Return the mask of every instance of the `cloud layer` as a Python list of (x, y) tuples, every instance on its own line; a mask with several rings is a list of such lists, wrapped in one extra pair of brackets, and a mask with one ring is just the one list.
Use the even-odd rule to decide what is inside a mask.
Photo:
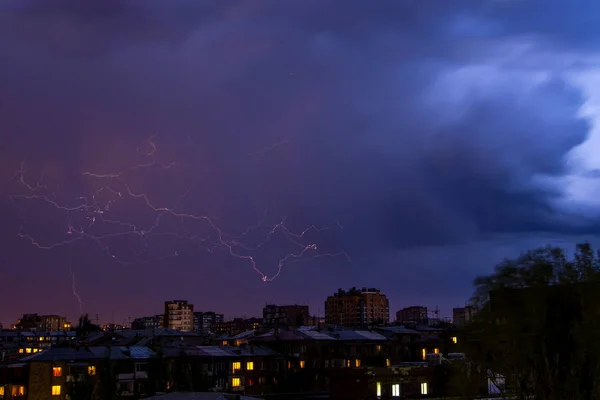
[(544, 232), (574, 234), (595, 232), (596, 220), (585, 220), (580, 210), (561, 201), (567, 194), (566, 177), (573, 175), (568, 155), (588, 138), (591, 122), (577, 114), (588, 98), (568, 75), (592, 68), (598, 31), (593, 10), (582, 2), (534, 1), (343, 1), (203, 1), (145, 2), (143, 6), (133, 1), (93, 2), (86, 6), (67, 0), (5, 2), (0, 17), (0, 119), (2, 123), (0, 158), (7, 173), (2, 183), (8, 193), (18, 189), (10, 178), (22, 159), (27, 159), (33, 177), (44, 169), (64, 195), (91, 191), (90, 182), (79, 174), (84, 171), (118, 171), (138, 161), (135, 150), (154, 135), (161, 161), (182, 164), (178, 180), (137, 182), (167, 202), (170, 193), (180, 193), (190, 180), (202, 180), (201, 188), (188, 195), (185, 206), (218, 216), (225, 225), (242, 229), (266, 208), (286, 216), (294, 227), (341, 224), (344, 228), (321, 238), (327, 248), (349, 251), (366, 266), (383, 255), (418, 246), (462, 245), (492, 235)]

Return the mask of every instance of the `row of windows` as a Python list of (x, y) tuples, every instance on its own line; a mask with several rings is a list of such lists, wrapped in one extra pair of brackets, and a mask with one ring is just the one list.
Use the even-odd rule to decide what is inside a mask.
[[(52, 369), (52, 373), (54, 377), (61, 377), (62, 375), (62, 367), (53, 367)], [(96, 375), (96, 366), (88, 366), (87, 371), (88, 371), (88, 375), (92, 376)]]
[[(392, 387), (392, 397), (400, 397), (400, 384), (393, 384)], [(427, 395), (428, 393), (428, 385), (426, 382), (422, 382), (420, 386), (420, 389), (421, 395)], [(376, 385), (376, 394), (378, 398), (381, 398), (382, 394), (382, 387), (381, 382), (377, 382)]]

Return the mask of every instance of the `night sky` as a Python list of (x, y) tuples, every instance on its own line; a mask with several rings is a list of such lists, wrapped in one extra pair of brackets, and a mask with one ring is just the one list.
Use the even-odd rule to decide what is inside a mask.
[(82, 310), (105, 322), (161, 312), (164, 300), (186, 298), (199, 310), (223, 312), (227, 317), (260, 315), (265, 302), (310, 304), (313, 313), (323, 314), (323, 300), (340, 287), (378, 287), (390, 297), (391, 312), (416, 303), (439, 308), (447, 316), (470, 297), (473, 276), (490, 272), (495, 264), (526, 249), (549, 243), (569, 247), (582, 240), (598, 243), (600, 215), (600, 133), (595, 130), (600, 108), (600, 4), (580, 0), (299, 0), (103, 1), (3, 0), (0, 8), (0, 320), (7, 326), (24, 312), (57, 313), (74, 320)]

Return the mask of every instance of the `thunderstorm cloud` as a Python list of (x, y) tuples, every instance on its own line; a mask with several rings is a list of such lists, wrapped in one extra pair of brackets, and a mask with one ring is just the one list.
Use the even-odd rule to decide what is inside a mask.
[[(550, 242), (568, 246), (579, 240), (596, 241), (600, 218), (599, 137), (595, 132), (599, 98), (600, 7), (584, 1), (533, 0), (229, 1), (31, 1), (5, 1), (0, 7), (0, 179), (3, 252), (0, 267), (8, 279), (20, 283), (0, 292), (1, 304), (27, 288), (53, 298), (46, 311), (74, 315), (70, 268), (77, 273), (78, 291), (90, 311), (146, 314), (160, 310), (160, 302), (171, 297), (187, 297), (201, 309), (214, 309), (232, 315), (257, 314), (265, 301), (309, 303), (316, 314), (326, 295), (344, 286), (376, 286), (390, 295), (393, 310), (414, 303), (460, 305), (469, 295), (472, 276), (489, 271), (495, 262), (530, 247)], [(9, 196), (27, 191), (20, 179), (21, 164), (28, 183), (47, 185), (47, 193), (62, 201), (90, 195), (98, 183), (81, 172), (114, 173), (138, 164), (152, 151), (155, 143), (157, 160), (173, 169), (152, 168), (132, 174), (130, 183), (162, 204), (177, 204), (189, 212), (211, 216), (229, 231), (241, 232), (265, 216), (285, 216), (291, 230), (297, 233), (310, 226), (329, 228), (308, 237), (326, 253), (346, 252), (352, 258), (321, 258), (287, 265), (278, 280), (263, 284), (246, 261), (179, 246), (172, 238), (152, 245), (179, 256), (138, 266), (121, 266), (88, 242), (42, 251), (18, 235), (24, 223), (40, 242), (64, 239), (69, 217), (39, 202), (32, 205)], [(139, 225), (155, 221), (137, 206), (124, 203), (118, 211)], [(274, 273), (280, 243), (275, 241), (259, 255), (270, 275)], [(0, 314), (0, 321), (47, 304), (32, 297), (21, 308)], [(124, 241), (113, 244), (120, 253), (139, 251), (134, 244)], [(107, 305), (102, 293), (114, 294)], [(236, 293), (248, 300), (236, 303)]]

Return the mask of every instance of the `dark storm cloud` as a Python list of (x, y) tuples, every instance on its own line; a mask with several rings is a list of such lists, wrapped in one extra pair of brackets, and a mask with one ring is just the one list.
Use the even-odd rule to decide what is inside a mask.
[[(86, 7), (75, 1), (6, 3), (0, 17), (2, 56), (0, 112), (7, 130), (15, 135), (3, 155), (17, 163), (22, 157), (56, 165), (57, 175), (89, 168), (120, 169), (128, 162), (128, 151), (157, 131), (161, 132), (159, 143), (208, 176), (215, 206), (247, 209), (238, 203), (248, 202), (255, 208), (269, 207), (293, 216), (292, 224), (330, 224), (336, 219), (345, 227), (341, 238), (332, 239), (338, 247), (350, 247), (357, 252), (376, 251), (383, 242), (385, 248), (462, 241), (489, 233), (572, 229), (548, 203), (561, 194), (560, 186), (539, 184), (535, 177), (562, 175), (566, 153), (585, 139), (588, 126), (574, 115), (584, 99), (559, 77), (550, 75), (546, 82), (524, 89), (531, 76), (524, 70), (496, 70), (481, 60), (499, 40), (535, 34), (550, 41), (560, 36), (566, 44), (587, 33), (585, 24), (565, 23), (557, 18), (565, 14), (582, 23), (586, 13), (561, 3), (560, 14), (538, 2), (502, 1), (377, 1), (308, 1), (300, 2), (263, 1), (163, 2), (94, 2)], [(284, 141), (267, 152), (269, 146)]]

